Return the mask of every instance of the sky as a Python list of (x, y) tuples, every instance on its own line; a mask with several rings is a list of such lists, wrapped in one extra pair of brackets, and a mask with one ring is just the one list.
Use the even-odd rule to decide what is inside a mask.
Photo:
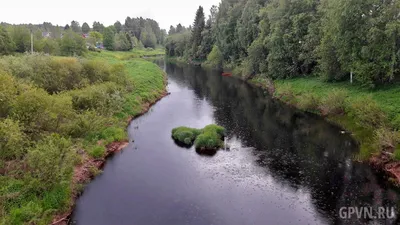
[(81, 25), (86, 22), (92, 27), (93, 21), (98, 21), (102, 23), (106, 26), (111, 25), (118, 20), (122, 23), (124, 23), (126, 16), (150, 18), (155, 20), (159, 23), (160, 27), (168, 31), (170, 25), (176, 25), (180, 23), (186, 27), (193, 23), (196, 11), (201, 4), (204, 8), (207, 17), (212, 5), (219, 5), (220, 0), (105, 0), (90, 1), (86, 0), (69, 0), (65, 1), (45, 0), (8, 0), (1, 3), (0, 14), (0, 22), (5, 22), (13, 24), (29, 23), (36, 24), (40, 24), (44, 22), (50, 22), (54, 25), (60, 25), (64, 26), (73, 20), (78, 21)]

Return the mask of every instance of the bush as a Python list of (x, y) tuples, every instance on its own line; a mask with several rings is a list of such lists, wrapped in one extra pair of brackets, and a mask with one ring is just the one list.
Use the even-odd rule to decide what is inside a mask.
[(277, 90), (276, 94), (278, 98), (285, 102), (293, 103), (295, 100), (295, 94), (294, 94), (292, 86), (289, 84), (285, 83), (279, 88)]
[(346, 106), (346, 100), (348, 95), (346, 91), (342, 89), (335, 89), (328, 93), (328, 95), (324, 98), (322, 99), (321, 110), (322, 114), (325, 115), (335, 115), (342, 114), (345, 112)]
[(108, 127), (102, 131), (99, 137), (102, 140), (106, 140), (106, 144), (112, 143), (112, 142), (116, 141), (120, 141), (125, 139), (127, 135), (124, 129), (117, 127)]
[(114, 122), (113, 120), (100, 115), (94, 111), (90, 110), (86, 111), (81, 112), (83, 113), (76, 114), (72, 120), (68, 125), (67, 123), (66, 132), (67, 134), (74, 138), (82, 138), (86, 136), (95, 136), (97, 135), (94, 135), (99, 133), (105, 128), (107, 124), (113, 124)]
[(386, 150), (388, 149), (392, 150), (396, 148), (400, 141), (400, 133), (396, 131), (393, 131), (387, 128), (380, 128), (376, 130), (374, 134), (375, 142), (376, 143), (379, 145), (379, 149), (382, 149)]
[(385, 112), (383, 112), (376, 102), (376, 101), (373, 100), (371, 96), (367, 96), (369, 97), (364, 97), (358, 98), (351, 102), (351, 103), (347, 110), (348, 115), (349, 115), (355, 119), (360, 126), (368, 126), (372, 128), (375, 128), (383, 126), (387, 123), (387, 120)]
[(72, 176), (74, 161), (75, 153), (73, 149), (71, 140), (58, 136), (60, 135), (53, 134), (45, 138), (37, 143), (36, 146), (29, 150), (27, 156), (27, 160), (31, 177), (38, 180), (43, 184), (42, 189), (46, 190), (50, 190), (55, 184), (59, 184), (64, 181), (69, 182)]
[(17, 89), (15, 81), (13, 77), (5, 73), (0, 71), (0, 118), (3, 117), (7, 117), (11, 108), (11, 104), (12, 105), (17, 94), (18, 89)]
[(10, 119), (6, 119), (4, 120), (0, 120), (0, 160), (7, 160), (20, 159), (24, 155), (25, 151), (26, 138), (18, 122), (14, 121)]
[(298, 99), (298, 101), (297, 106), (301, 109), (306, 111), (315, 112), (319, 110), (319, 107), (321, 103), (321, 99), (314, 95), (309, 93), (308, 93), (301, 95)]
[(223, 61), (223, 57), (221, 52), (218, 47), (219, 46), (214, 45), (212, 49), (212, 50), (207, 57), (207, 61), (203, 64), (207, 67), (216, 68), (222, 68)]
[(123, 93), (124, 90), (116, 84), (112, 82), (103, 83), (94, 85), (78, 90), (71, 91), (66, 94), (72, 96), (73, 109), (82, 111), (89, 110), (94, 110), (98, 112), (102, 115), (111, 115), (115, 112), (119, 112), (122, 108), (124, 102)]
[(18, 120), (24, 125), (24, 131), (34, 136), (39, 136), (43, 131), (54, 132), (61, 132), (61, 127), (70, 120), (73, 114), (71, 97), (67, 96), (51, 95), (47, 94), (43, 89), (30, 89), (18, 96), (15, 101), (12, 107), (11, 115), (13, 119)]
[(91, 149), (90, 149), (88, 153), (89, 153), (90, 156), (96, 159), (99, 159), (103, 157), (105, 153), (105, 147), (103, 146), (97, 146), (99, 145), (95, 146)]
[(172, 129), (172, 136), (174, 140), (184, 144), (190, 146), (194, 143), (196, 148), (213, 149), (217, 149), (223, 146), (222, 138), (225, 136), (225, 130), (223, 127), (215, 125), (209, 125), (202, 129), (198, 129), (186, 127), (180, 127)]
[(174, 128), (172, 131), (172, 135), (173, 139), (181, 143), (183, 143), (187, 145), (192, 145), (197, 136), (201, 133), (201, 130), (193, 128), (185, 127), (177, 127), (179, 128)]

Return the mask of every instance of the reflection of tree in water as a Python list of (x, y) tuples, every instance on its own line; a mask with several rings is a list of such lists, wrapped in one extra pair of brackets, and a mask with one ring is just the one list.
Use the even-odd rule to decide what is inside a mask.
[(313, 202), (318, 212), (335, 224), (345, 223), (338, 219), (339, 208), (346, 206), (356, 206), (360, 207), (375, 206), (395, 206), (400, 196), (390, 188), (385, 187), (385, 182), (377, 179), (377, 175), (366, 165), (352, 161), (352, 157), (358, 150), (355, 142), (347, 135), (341, 135), (338, 128), (327, 123), (318, 117), (301, 112), (272, 100), (263, 90), (255, 88), (244, 82), (233, 78), (225, 78), (216, 73), (204, 72), (201, 68), (189, 67), (182, 68), (172, 65), (167, 65), (167, 74), (180, 85), (191, 87), (198, 98), (209, 100), (216, 109), (214, 115), (217, 123), (227, 128), (229, 135), (237, 135), (244, 144), (255, 148), (253, 153), (258, 156), (257, 163), (278, 181), (296, 190), (305, 188), (309, 190)]

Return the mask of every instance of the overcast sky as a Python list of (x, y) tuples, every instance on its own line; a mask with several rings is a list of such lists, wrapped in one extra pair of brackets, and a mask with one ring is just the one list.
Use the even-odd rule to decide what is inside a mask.
[(92, 28), (93, 21), (99, 21), (105, 25), (111, 25), (118, 20), (122, 23), (124, 23), (126, 16), (137, 17), (151, 18), (159, 22), (160, 27), (168, 30), (170, 25), (175, 25), (179, 23), (186, 26), (192, 24), (197, 9), (201, 4), (204, 8), (206, 15), (209, 15), (209, 10), (212, 5), (219, 5), (220, 0), (99, 0), (95, 1), (79, 0), (68, 0), (64, 1), (48, 0), (7, 0), (1, 2), (0, 15), (0, 22), (5, 22), (14, 24), (25, 23), (40, 24), (44, 22), (50, 22), (54, 25), (63, 25), (70, 24), (71, 20), (76, 20), (81, 24), (86, 21)]

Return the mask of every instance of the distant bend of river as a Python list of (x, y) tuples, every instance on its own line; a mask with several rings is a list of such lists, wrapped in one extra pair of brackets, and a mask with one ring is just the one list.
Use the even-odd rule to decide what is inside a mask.
[[(359, 149), (349, 134), (341, 135), (341, 130), (318, 117), (299, 111), (273, 100), (262, 90), (237, 79), (223, 76), (216, 72), (207, 72), (198, 67), (180, 66), (159, 61), (161, 67), (167, 72), (169, 81), (168, 89), (171, 94), (152, 107), (148, 113), (132, 122), (128, 129), (130, 139), (136, 141), (108, 161), (102, 174), (89, 184), (78, 201), (72, 219), (72, 224), (85, 225), (212, 225), (244, 225), (366, 224), (371, 223), (375, 220), (359, 219), (354, 215), (349, 219), (342, 219), (339, 212), (342, 207), (396, 207), (399, 200), (399, 192), (387, 186), (382, 177), (367, 165), (351, 160)], [(194, 148), (188, 149), (177, 146), (171, 138), (171, 130), (178, 126), (188, 126), (201, 128), (213, 122), (226, 128), (231, 149), (218, 151), (215, 155), (200, 155)], [(400, 220), (396, 216), (392, 219), (376, 220), (377, 224), (398, 224)]]

